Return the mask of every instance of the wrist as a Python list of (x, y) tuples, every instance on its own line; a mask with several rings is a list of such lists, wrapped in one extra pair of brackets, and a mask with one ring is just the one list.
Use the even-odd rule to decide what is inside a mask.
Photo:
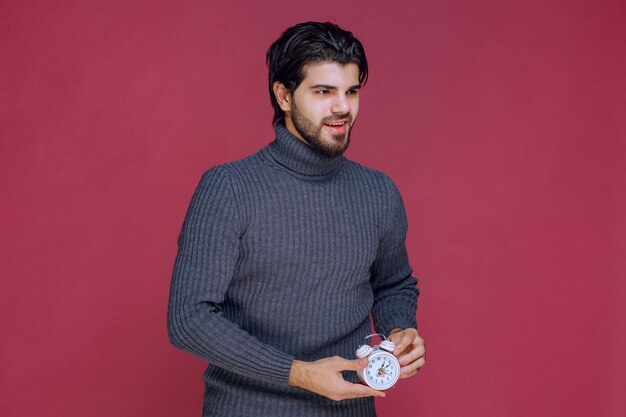
[(289, 386), (302, 387), (303, 372), (303, 368), (305, 364), (303, 361), (293, 360), (289, 377), (289, 383), (288, 381)]

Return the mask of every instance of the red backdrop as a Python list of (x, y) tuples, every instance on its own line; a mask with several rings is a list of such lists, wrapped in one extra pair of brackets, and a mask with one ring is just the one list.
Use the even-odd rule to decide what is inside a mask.
[(266, 89), (265, 49), (286, 27), (303, 20), (332, 20), (355, 32), (364, 43), (372, 67), (349, 157), (390, 174), (403, 192), (410, 222), (409, 253), (423, 292), (417, 317), (428, 348), (428, 364), (416, 378), (402, 381), (379, 405), (380, 416), (514, 416), (623, 417), (626, 413), (625, 246), (626, 178), (626, 7), (623, 1), (440, 0), (435, 2), (323, 1), (296, 4), (292, 1), (79, 1), (3, 1), (0, 5), (0, 187), (1, 416), (199, 416), (201, 407), (203, 362), (169, 346), (166, 333), (166, 308), (176, 240), (189, 199), (201, 174), (207, 167), (248, 155), (272, 140), (271, 111)]

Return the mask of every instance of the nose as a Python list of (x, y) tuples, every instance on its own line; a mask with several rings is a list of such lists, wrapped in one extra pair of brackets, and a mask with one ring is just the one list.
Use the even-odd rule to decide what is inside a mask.
[(350, 104), (345, 94), (336, 94), (331, 107), (331, 112), (337, 114), (344, 114), (350, 112)]

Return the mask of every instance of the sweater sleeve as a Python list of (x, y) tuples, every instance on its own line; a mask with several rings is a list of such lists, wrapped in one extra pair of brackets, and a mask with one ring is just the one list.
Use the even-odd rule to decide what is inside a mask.
[(412, 276), (412, 269), (409, 265), (405, 241), (408, 225), (404, 205), (400, 194), (398, 190), (389, 178), (385, 176), (391, 194), (388, 200), (390, 207), (387, 217), (387, 224), (378, 249), (376, 258), (371, 268), (371, 280), (374, 296), (374, 302), (372, 310), (372, 316), (376, 332), (386, 335), (394, 328), (417, 328), (416, 318), (417, 300), (420, 291), (416, 288), (417, 279)]
[(239, 253), (239, 241), (242, 231), (241, 221), (232, 187), (229, 181), (227, 168), (217, 166), (207, 171), (203, 176), (192, 198), (178, 240), (178, 250), (173, 271), (168, 310), (168, 335), (173, 345), (234, 373), (283, 385), (288, 383), (293, 357), (261, 342), (222, 315), (221, 306), (234, 272)]

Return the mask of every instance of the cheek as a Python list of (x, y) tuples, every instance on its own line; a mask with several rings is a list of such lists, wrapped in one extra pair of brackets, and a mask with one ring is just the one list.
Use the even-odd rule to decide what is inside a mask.
[(323, 118), (331, 115), (330, 108), (331, 104), (328, 103), (323, 100), (318, 100), (312, 104), (310, 108), (310, 113), (311, 119), (316, 122), (320, 123)]
[(359, 109), (359, 101), (357, 100), (355, 100), (355, 102), (351, 104), (351, 110), (350, 112), (354, 120), (355, 119), (356, 119)]
[(317, 124), (321, 122), (322, 118), (326, 115), (325, 110), (324, 100), (308, 100), (304, 99), (300, 101), (297, 101), (297, 105), (298, 111), (313, 123)]

